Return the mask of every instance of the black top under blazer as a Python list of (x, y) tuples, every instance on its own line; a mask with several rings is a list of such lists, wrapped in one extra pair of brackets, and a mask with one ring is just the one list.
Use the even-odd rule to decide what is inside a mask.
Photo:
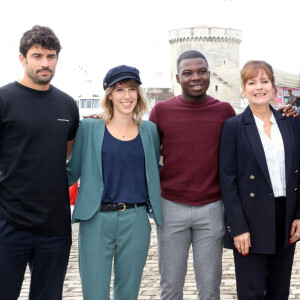
[[(224, 240), (224, 247), (234, 249), (233, 237), (246, 232), (250, 232), (250, 237), (252, 246), (250, 252), (254, 253), (269, 254), (275, 254), (276, 248), (275, 223), (275, 202), (272, 187), (262, 143), (259, 134), (252, 112), (248, 106), (243, 113), (227, 120), (224, 124), (220, 144), (220, 154), (219, 171), (222, 196), (225, 208), (225, 218), (226, 228)], [(280, 113), (271, 107), (283, 139), (285, 154), (286, 184), (286, 202), (285, 247), (289, 246), (289, 235), (292, 223), (294, 219), (300, 219), (299, 160), (299, 126), (300, 120), (292, 117), (288, 118), (282, 117)]]

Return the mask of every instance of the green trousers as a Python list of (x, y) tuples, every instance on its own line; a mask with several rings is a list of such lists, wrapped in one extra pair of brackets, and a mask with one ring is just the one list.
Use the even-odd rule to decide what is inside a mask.
[(79, 234), (79, 269), (82, 283), (83, 297), (84, 300), (109, 300), (112, 263), (114, 258), (114, 286), (113, 290), (114, 300), (137, 300), (142, 277), (143, 269), (145, 265), (150, 244), (150, 239), (151, 227), (145, 205), (126, 210), (122, 212), (102, 212), (98, 213), (89, 220), (85, 221), (80, 221)]

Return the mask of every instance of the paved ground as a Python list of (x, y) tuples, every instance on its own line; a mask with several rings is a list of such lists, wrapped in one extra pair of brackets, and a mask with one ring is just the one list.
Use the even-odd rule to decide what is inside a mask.
[[(144, 275), (140, 292), (139, 300), (158, 300), (160, 292), (159, 283), (159, 277), (157, 263), (157, 258), (156, 235), (155, 227), (152, 223), (152, 241), (146, 266), (144, 270)], [(63, 300), (82, 300), (81, 285), (77, 265), (77, 247), (78, 223), (73, 226), (73, 242), (68, 270), (64, 286)], [(221, 288), (221, 299), (236, 299), (234, 271), (234, 266), (231, 251), (227, 250), (224, 250), (223, 257), (223, 274)], [(291, 287), (290, 299), (300, 299), (300, 246), (298, 243), (294, 264)], [(188, 300), (197, 299), (195, 282), (192, 264), (192, 256), (190, 254), (188, 271), (186, 279), (184, 294), (184, 299)], [(30, 277), (28, 271), (27, 272), (19, 300), (28, 300), (29, 281)]]

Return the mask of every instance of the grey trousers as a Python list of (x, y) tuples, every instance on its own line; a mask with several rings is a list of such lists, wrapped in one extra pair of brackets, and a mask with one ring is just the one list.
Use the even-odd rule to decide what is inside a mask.
[(199, 300), (220, 300), (220, 288), (222, 272), (222, 261), (223, 237), (225, 232), (224, 219), (224, 209), (222, 200), (202, 206), (193, 206), (185, 205), (162, 199), (163, 225), (158, 227), (157, 233), (159, 260), (159, 270), (161, 277), (161, 300), (183, 300), (183, 290), (187, 268), (187, 263), (190, 246), (192, 245), (193, 251), (194, 268)]

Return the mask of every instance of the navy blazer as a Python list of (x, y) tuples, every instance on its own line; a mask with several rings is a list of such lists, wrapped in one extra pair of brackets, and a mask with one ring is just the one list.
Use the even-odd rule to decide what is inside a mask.
[[(233, 237), (246, 232), (250, 232), (250, 237), (252, 246), (250, 251), (254, 253), (270, 254), (274, 254), (276, 249), (275, 222), (275, 202), (272, 187), (262, 143), (259, 134), (252, 112), (248, 106), (243, 113), (227, 120), (224, 124), (220, 144), (220, 154), (219, 169), (221, 189), (225, 210), (225, 216), (226, 228), (224, 240), (224, 247), (234, 249)], [(289, 234), (291, 229), (291, 225), (294, 219), (300, 219), (299, 170), (299, 119), (281, 117), (281, 113), (271, 107), (283, 139), (285, 154), (286, 186), (286, 202), (285, 247), (289, 245)]]

